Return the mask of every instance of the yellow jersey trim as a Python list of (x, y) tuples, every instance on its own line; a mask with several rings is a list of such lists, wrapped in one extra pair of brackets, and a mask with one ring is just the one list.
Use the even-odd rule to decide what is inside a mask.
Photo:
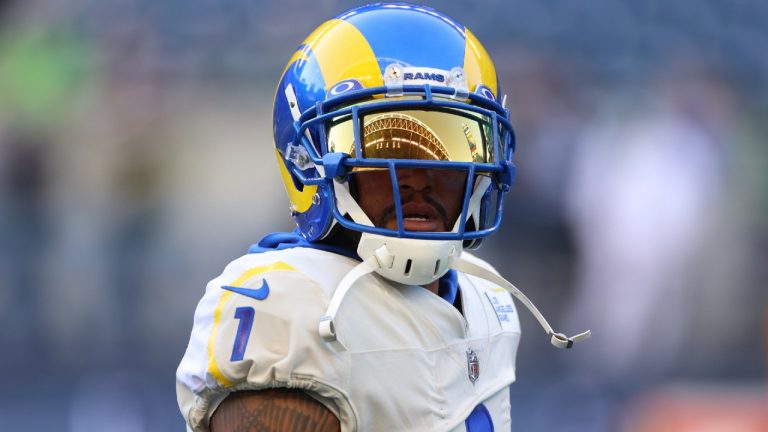
[[(223, 309), (232, 293), (231, 291), (222, 290), (222, 293), (217, 303), (214, 313), (213, 323), (207, 346), (208, 362), (208, 370), (223, 387), (230, 387), (237, 384), (224, 376), (216, 360), (214, 347), (216, 338), (221, 321), (221, 317)], [(279, 261), (268, 265), (250, 268), (228, 285), (240, 286), (252, 278), (259, 275), (275, 271), (288, 271), (297, 272), (298, 270), (292, 266), (282, 261)]]

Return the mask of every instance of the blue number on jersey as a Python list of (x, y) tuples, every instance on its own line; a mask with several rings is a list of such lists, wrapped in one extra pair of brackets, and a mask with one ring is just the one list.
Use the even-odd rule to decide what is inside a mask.
[(238, 361), (243, 360), (247, 344), (253, 323), (254, 311), (253, 307), (238, 307), (235, 312), (235, 318), (240, 320), (237, 331), (230, 360), (233, 361)]
[(473, 410), (465, 421), (465, 425), (467, 432), (493, 432), (494, 430), (492, 419), (488, 410), (482, 403)]

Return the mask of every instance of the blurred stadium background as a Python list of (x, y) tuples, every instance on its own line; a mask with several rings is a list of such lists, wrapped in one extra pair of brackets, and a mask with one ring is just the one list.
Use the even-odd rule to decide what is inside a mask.
[[(469, 26), (493, 56), (507, 92), (518, 137), (518, 182), (508, 198), (504, 228), (479, 251), (539, 304), (556, 326), (573, 333), (591, 327), (594, 338), (568, 353), (551, 349), (530, 315), (521, 312), (524, 333), (513, 397), (513, 425), (520, 431), (767, 431), (768, 299), (768, 3), (755, 0), (649, 0), (487, 0), (478, 2), (426, 1)], [(194, 308), (207, 281), (266, 232), (291, 229), (287, 203), (274, 166), (271, 139), (271, 103), (277, 78), (292, 51), (317, 24), (360, 2), (283, 0), (1, 0), (0, 5), (0, 369), (4, 370), (0, 401), (2, 431), (114, 431), (137, 432), (184, 430), (175, 402), (174, 371), (187, 343)]]

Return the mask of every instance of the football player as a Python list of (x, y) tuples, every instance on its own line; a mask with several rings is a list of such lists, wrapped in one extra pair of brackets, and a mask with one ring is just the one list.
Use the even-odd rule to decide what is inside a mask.
[(554, 332), (532, 304), (489, 265), (466, 252), (499, 228), (504, 194), (514, 182), (514, 135), (491, 58), (469, 29), (441, 13), (425, 7), (400, 3), (367, 5), (346, 12), (318, 27), (291, 57), (278, 85), (274, 103), (274, 141), (276, 158), (297, 228), (293, 233), (270, 233), (209, 283), (196, 311), (190, 343), (177, 372), (178, 401), (189, 430), (221, 432), (243, 430), (442, 431), (487, 431), (511, 429), (509, 387), (515, 378), (515, 355), (521, 332), (511, 292), (536, 315), (554, 345), (565, 348), (588, 335), (588, 331), (572, 338)]

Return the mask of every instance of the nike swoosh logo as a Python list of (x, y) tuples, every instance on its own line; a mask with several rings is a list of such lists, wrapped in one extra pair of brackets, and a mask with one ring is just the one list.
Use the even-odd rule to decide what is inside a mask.
[(269, 286), (267, 283), (266, 279), (264, 279), (261, 287), (257, 289), (246, 288), (242, 287), (228, 286), (221, 286), (222, 289), (237, 293), (257, 300), (263, 300), (267, 298), (269, 294)]

